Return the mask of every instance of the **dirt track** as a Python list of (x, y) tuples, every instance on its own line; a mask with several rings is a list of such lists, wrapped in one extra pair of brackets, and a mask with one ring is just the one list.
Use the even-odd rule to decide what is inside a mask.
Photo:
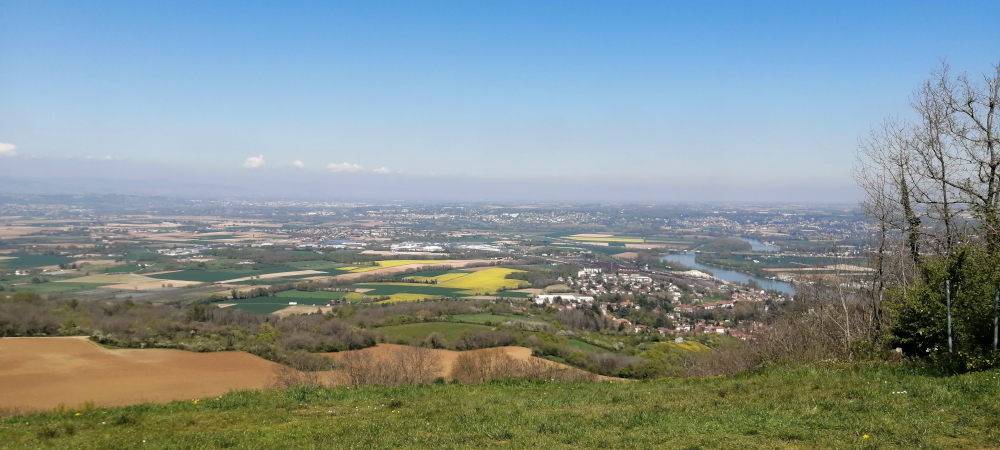
[(48, 337), (44, 338), (0, 338), (0, 408), (52, 409), (61, 403), (71, 408), (92, 400), (96, 406), (113, 406), (152, 402), (161, 402), (218, 396), (235, 389), (256, 389), (264, 387), (276, 364), (243, 352), (196, 353), (170, 349), (147, 349), (109, 350), (78, 337), (61, 338)]

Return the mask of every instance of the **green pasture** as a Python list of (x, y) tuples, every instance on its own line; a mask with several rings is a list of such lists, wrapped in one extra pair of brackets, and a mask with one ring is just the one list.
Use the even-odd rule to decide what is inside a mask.
[(486, 324), (487, 322), (494, 325), (509, 321), (514, 322), (544, 322), (543, 320), (534, 318), (529, 318), (521, 316), (505, 316), (486, 313), (479, 314), (475, 314), (457, 315), (451, 316), (450, 320), (454, 322), (458, 322), (478, 324)]
[(42, 294), (60, 294), (79, 291), (85, 291), (95, 289), (106, 285), (104, 284), (84, 283), (62, 282), (49, 282), (45, 283), (31, 283), (14, 286), (15, 292), (28, 292)]
[[(301, 270), (320, 270), (322, 271), (336, 268), (349, 266), (348, 265), (339, 263), (322, 260), (308, 260), (306, 261), (297, 261), (286, 263), (285, 265)], [(339, 271), (338, 272), (346, 273), (347, 272)]]
[(6, 449), (62, 448), (89, 449), (286, 448), (442, 449), (489, 448), (516, 449), (807, 449), (949, 449), (968, 450), (1000, 447), (1000, 413), (998, 371), (946, 377), (931, 376), (903, 367), (830, 365), (778, 367), (747, 375), (701, 379), (669, 379), (648, 382), (578, 383), (506, 380), (470, 385), (446, 384), (403, 387), (341, 387), (232, 392), (217, 398), (111, 408), (91, 408), (0, 419), (0, 441)]
[(570, 339), (567, 344), (584, 350), (598, 352), (604, 352), (605, 350), (597, 346), (581, 341), (574, 339)]
[(390, 335), (416, 339), (423, 339), (432, 333), (436, 332), (442, 334), (449, 341), (455, 339), (465, 330), (478, 331), (489, 331), (493, 329), (492, 327), (480, 325), (460, 323), (438, 322), (429, 322), (385, 327), (381, 327), (376, 329)]
[(412, 277), (422, 277), (431, 278), (450, 273), (470, 273), (465, 271), (449, 270), (426, 270), (408, 274), (402, 274), (396, 275), (392, 278), (400, 279)]
[(320, 299), (299, 299), (287, 297), (266, 297), (258, 297), (250, 299), (242, 299), (236, 300), (228, 299), (222, 303), (234, 303), (235, 305), (228, 308), (240, 309), (260, 314), (269, 314), (289, 306), (288, 302), (296, 302), (300, 304), (309, 305), (314, 304), (323, 306), (326, 302)]
[(290, 290), (277, 293), (278, 298), (300, 299), (323, 300), (339, 299), (345, 296), (349, 292), (335, 291), (314, 291), (310, 292), (306, 291)]
[(462, 297), (466, 294), (459, 294), (464, 289), (448, 288), (440, 288), (432, 284), (410, 283), (396, 283), (392, 284), (378, 283), (364, 283), (355, 285), (355, 288), (372, 290), (364, 293), (367, 297), (408, 293), (415, 294), (433, 296)]
[(31, 268), (73, 263), (76, 259), (58, 255), (41, 255), (22, 253), (13, 253), (0, 255), (4, 257), (12, 257), (15, 259), (0, 259), (0, 267), (18, 269)]

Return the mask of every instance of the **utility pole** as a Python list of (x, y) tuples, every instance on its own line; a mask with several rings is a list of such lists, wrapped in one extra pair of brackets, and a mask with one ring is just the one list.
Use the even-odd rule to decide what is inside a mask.
[(953, 349), (952, 330), (951, 300), (950, 285), (950, 280), (946, 280), (946, 297), (947, 319), (948, 350), (951, 354)]

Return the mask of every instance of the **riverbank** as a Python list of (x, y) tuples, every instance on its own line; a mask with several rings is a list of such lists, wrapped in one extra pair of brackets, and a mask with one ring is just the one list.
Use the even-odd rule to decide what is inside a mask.
[(795, 295), (795, 290), (791, 283), (767, 278), (760, 277), (724, 268), (714, 267), (703, 264), (697, 261), (697, 253), (688, 251), (686, 252), (676, 252), (661, 256), (660, 259), (664, 261), (670, 261), (678, 263), (694, 269), (710, 271), (718, 279), (729, 282), (735, 282), (747, 284), (752, 280), (761, 285), (762, 289), (773, 290), (790, 295)]

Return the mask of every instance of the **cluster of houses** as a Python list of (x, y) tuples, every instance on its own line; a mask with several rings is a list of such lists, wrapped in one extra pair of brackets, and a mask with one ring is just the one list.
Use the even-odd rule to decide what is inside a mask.
[[(763, 291), (744, 288), (735, 289), (728, 300), (707, 303), (681, 304), (682, 288), (670, 282), (658, 282), (647, 276), (635, 273), (604, 273), (600, 268), (585, 268), (577, 273), (576, 277), (560, 277), (557, 281), (564, 283), (581, 294), (542, 294), (534, 296), (534, 302), (539, 305), (546, 305), (559, 309), (570, 309), (593, 305), (596, 295), (609, 294), (633, 295), (638, 294), (655, 294), (668, 299), (674, 304), (673, 312), (665, 314), (675, 325), (671, 328), (634, 324), (627, 319), (615, 317), (614, 312), (624, 309), (640, 309), (639, 305), (627, 300), (616, 303), (606, 303), (599, 305), (601, 313), (613, 321), (619, 329), (633, 333), (658, 333), (662, 335), (690, 333), (712, 333), (726, 335), (745, 340), (751, 338), (751, 333), (766, 328), (762, 323), (741, 324), (739, 330), (726, 321), (695, 320), (687, 316), (700, 310), (731, 309), (741, 302), (754, 303), (768, 300), (783, 301), (783, 297), (776, 297)], [(695, 291), (691, 297), (696, 300), (705, 296)]]
[(503, 247), (496, 245), (481, 243), (438, 243), (416, 242), (404, 242), (390, 245), (390, 250), (394, 253), (417, 252), (425, 252), (436, 253), (445, 252), (448, 248), (468, 250), (488, 251), (495, 252), (506, 252), (510, 251)]
[(558, 277), (558, 281), (576, 289), (581, 293), (593, 296), (607, 294), (650, 294), (663, 291), (669, 284), (656, 283), (651, 277), (636, 273), (603, 273), (602, 269), (596, 268), (586, 268), (578, 272), (577, 277)]
[(183, 247), (164, 249), (158, 249), (157, 253), (167, 256), (177, 256), (194, 255), (206, 252), (210, 250), (210, 248), (206, 246), (197, 246), (193, 247)]

